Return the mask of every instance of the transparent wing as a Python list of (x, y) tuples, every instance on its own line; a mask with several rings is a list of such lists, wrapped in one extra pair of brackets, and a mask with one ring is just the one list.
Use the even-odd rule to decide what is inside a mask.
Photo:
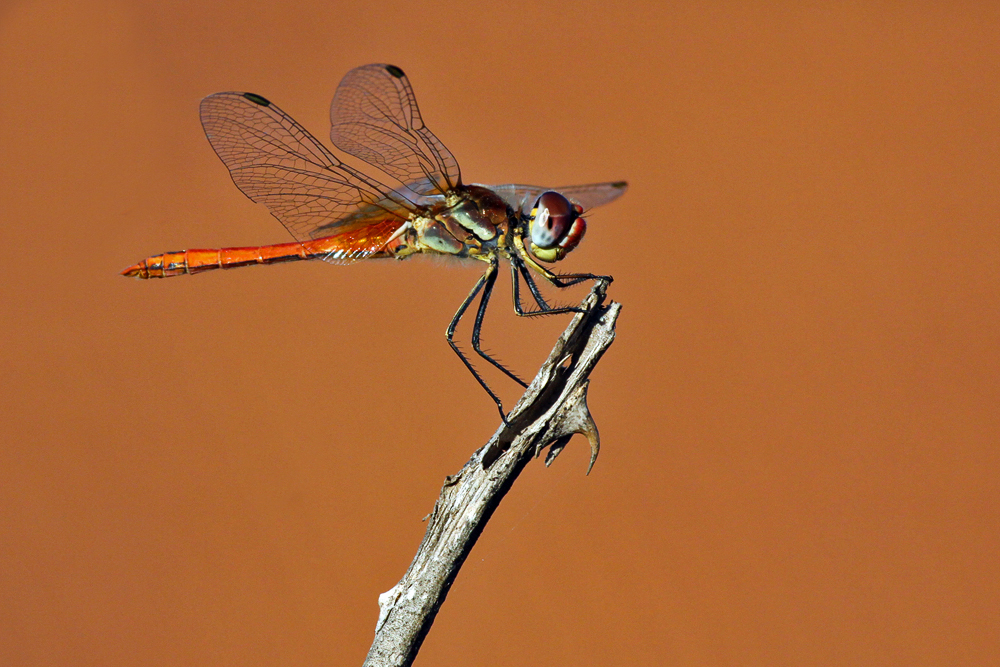
[(331, 106), (331, 140), (336, 147), (367, 162), (404, 184), (419, 187), (418, 194), (438, 193), (443, 195), (461, 183), (460, 168), (453, 155), (423, 123), (411, 85), (402, 70), (392, 65), (372, 64), (356, 68), (347, 73), (339, 85)]
[(628, 184), (622, 180), (617, 182), (557, 187), (552, 189), (561, 193), (573, 202), (580, 205), (586, 212), (596, 207), (610, 203), (625, 193)]
[[(402, 223), (415, 208), (400, 194), (342, 163), (299, 124), (263, 97), (251, 93), (225, 92), (206, 97), (201, 104), (201, 121), (211, 145), (228, 169), (236, 186), (254, 202), (261, 203), (301, 242), (342, 233), (358, 235), (365, 226), (377, 225), (387, 228), (394, 222)], [(328, 260), (337, 264), (371, 255), (379, 249), (363, 244), (357, 249)]]
[(627, 190), (627, 183), (623, 181), (614, 182), (547, 188), (549, 187), (515, 184), (511, 184), (495, 186), (486, 186), (503, 198), (514, 210), (523, 214), (528, 214), (537, 197), (544, 192), (552, 190), (562, 194), (574, 203), (580, 205), (586, 213), (591, 209), (611, 202), (621, 196)]

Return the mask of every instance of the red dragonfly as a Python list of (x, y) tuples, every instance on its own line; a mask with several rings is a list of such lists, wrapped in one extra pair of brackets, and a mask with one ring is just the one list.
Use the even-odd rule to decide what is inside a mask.
[[(497, 405), (506, 422), (501, 401), (454, 342), (455, 328), (477, 295), (481, 295), (472, 333), (472, 345), (477, 354), (523, 387), (528, 384), (480, 348), (481, 327), (502, 257), (511, 264), (515, 312), (521, 317), (577, 312), (578, 308), (550, 306), (540, 292), (531, 271), (560, 288), (591, 280), (612, 281), (611, 277), (587, 273), (555, 274), (539, 262), (555, 263), (576, 247), (587, 230), (583, 212), (616, 199), (627, 190), (625, 181), (555, 188), (522, 185), (464, 185), (456, 158), (424, 124), (411, 85), (400, 67), (375, 63), (352, 70), (341, 80), (331, 106), (331, 140), (337, 148), (370, 164), (399, 184), (392, 187), (341, 162), (334, 154), (283, 111), (259, 94), (234, 92), (217, 93), (202, 100), (199, 114), (207, 137), (241, 191), (254, 202), (263, 203), (297, 241), (260, 247), (185, 250), (152, 256), (124, 270), (121, 275), (146, 279), (197, 273), (213, 269), (317, 259), (340, 265), (364, 258), (406, 258), (419, 252), (482, 261), (488, 266), (450, 322), (445, 335), (450, 346)], [(523, 278), (538, 308), (523, 309), (519, 286)]]

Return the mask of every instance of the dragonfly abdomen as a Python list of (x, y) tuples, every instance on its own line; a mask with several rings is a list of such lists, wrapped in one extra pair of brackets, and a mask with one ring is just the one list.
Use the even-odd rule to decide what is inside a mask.
[(209, 270), (241, 267), (256, 264), (266, 264), (307, 259), (311, 259), (313, 255), (300, 244), (296, 242), (266, 246), (211, 249), (195, 249), (166, 253), (150, 257), (124, 270), (121, 275), (143, 279), (159, 278), (198, 273)]
[[(316, 259), (349, 260), (359, 251), (357, 240), (349, 240), (342, 236), (332, 236), (302, 243), (294, 242), (255, 247), (244, 247), (213, 249), (195, 249), (166, 253), (150, 257), (124, 270), (121, 275), (143, 279), (160, 278), (199, 273), (216, 269), (226, 269), (261, 264), (271, 264), (292, 261)], [(365, 248), (367, 257), (389, 256), (388, 248), (372, 254), (370, 248)]]

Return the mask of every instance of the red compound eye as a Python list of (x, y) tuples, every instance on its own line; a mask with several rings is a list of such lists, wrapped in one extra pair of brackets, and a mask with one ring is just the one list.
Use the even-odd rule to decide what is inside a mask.
[(578, 214), (573, 205), (562, 195), (553, 191), (548, 191), (539, 196), (534, 208), (534, 215), (531, 227), (531, 239), (533, 244), (540, 248), (552, 248), (562, 243), (578, 218)]
[(570, 228), (564, 237), (559, 243), (559, 247), (568, 252), (576, 247), (582, 239), (586, 231), (586, 220), (582, 217), (576, 217)]

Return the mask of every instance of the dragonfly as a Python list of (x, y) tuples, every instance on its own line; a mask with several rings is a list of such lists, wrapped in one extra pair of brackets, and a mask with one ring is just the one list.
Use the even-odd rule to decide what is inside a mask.
[[(485, 269), (445, 329), (448, 344), (497, 406), (506, 424), (503, 403), (454, 340), (456, 327), (478, 295), (479, 299), (470, 341), (478, 356), (524, 388), (527, 383), (481, 348), (481, 329), (502, 259), (510, 264), (515, 314), (525, 317), (581, 312), (579, 308), (550, 305), (538, 287), (534, 275), (561, 289), (587, 281), (611, 281), (612, 277), (585, 273), (555, 274), (547, 265), (561, 260), (579, 244), (586, 232), (585, 212), (621, 197), (628, 185), (622, 181), (552, 188), (517, 184), (493, 186), (463, 183), (457, 159), (424, 124), (409, 79), (398, 66), (374, 63), (350, 70), (339, 84), (330, 108), (330, 139), (335, 147), (375, 168), (381, 175), (377, 179), (347, 164), (277, 106), (258, 93), (222, 92), (207, 96), (200, 104), (200, 118), (209, 142), (230, 173), (235, 184), (250, 200), (262, 204), (286, 227), (296, 241), (263, 246), (175, 251), (151, 256), (125, 269), (121, 275), (143, 279), (160, 278), (254, 265), (311, 259), (344, 265), (362, 259), (393, 258), (401, 260), (421, 253), (486, 264)], [(525, 283), (535, 306), (523, 306), (519, 282)]]

